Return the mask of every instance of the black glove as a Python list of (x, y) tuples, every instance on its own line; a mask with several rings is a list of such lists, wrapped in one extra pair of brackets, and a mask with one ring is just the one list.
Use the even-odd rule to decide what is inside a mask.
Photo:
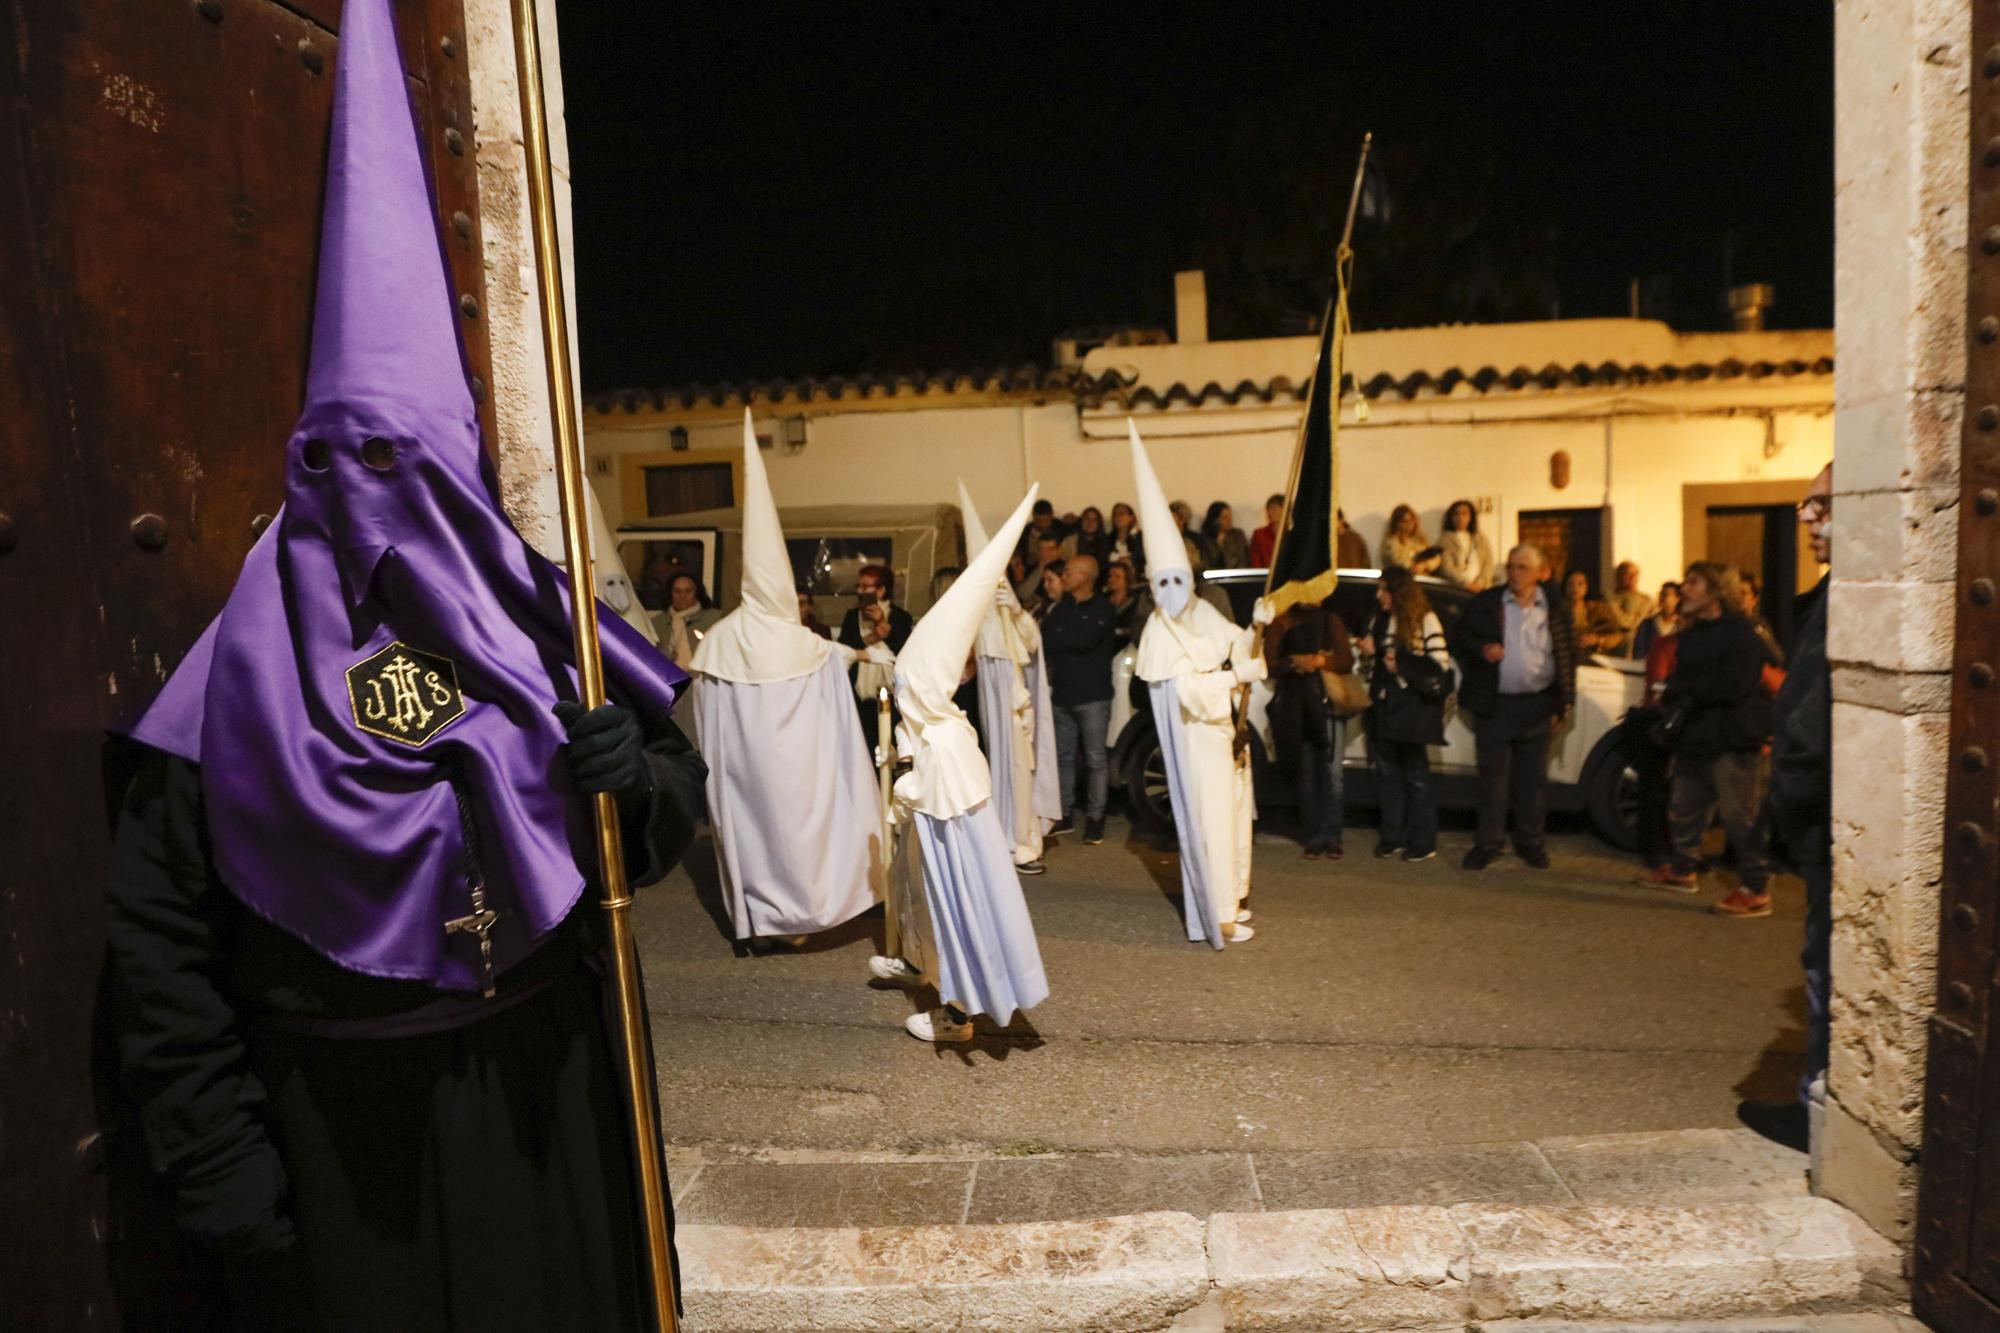
[(567, 733), (566, 753), (573, 781), (581, 792), (614, 794), (621, 811), (633, 811), (649, 799), (654, 786), (641, 728), (633, 713), (609, 702), (585, 714), (578, 702), (564, 701), (555, 704), (553, 711)]

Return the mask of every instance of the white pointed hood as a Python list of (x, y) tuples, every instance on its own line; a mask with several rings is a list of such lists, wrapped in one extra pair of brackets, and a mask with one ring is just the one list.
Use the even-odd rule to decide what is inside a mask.
[(1182, 616), (1195, 599), (1194, 575), (1189, 563), (1179, 523), (1175, 519), (1134, 422), (1127, 417), (1140, 527), (1146, 538), (1147, 576), (1153, 592), (1156, 609), (1174, 617)]
[[(1003, 572), (997, 586), (995, 600), (981, 621), (975, 643), (977, 656), (989, 658), (1009, 658), (1024, 664), (1028, 655), (1017, 631), (1009, 636), (1008, 631), (1020, 603), (1003, 567)], [(968, 554), (984, 550), (990, 541), (964, 482), (961, 477), (957, 483)]]
[(991, 797), (991, 774), (976, 735), (962, 710), (953, 701), (983, 617), (993, 606), (993, 591), (1028, 520), (1039, 489), (1031, 489), (999, 530), (969, 562), (963, 574), (918, 622), (896, 661), (896, 699), (903, 718), (899, 746), (913, 761), (913, 769), (895, 784), (899, 803), (943, 820), (974, 807)]
[[(599, 598), (651, 644), (658, 645), (658, 636), (651, 617), (639, 599), (593, 487), (584, 487), (591, 529), (593, 572)], [(567, 562), (558, 561), (564, 568)]]
[(818, 669), (832, 649), (830, 643), (799, 623), (795, 585), (780, 523), (748, 409), (744, 423), (741, 575), (738, 606), (709, 629), (697, 647), (690, 667), (695, 673), (741, 683), (765, 683), (796, 678)]

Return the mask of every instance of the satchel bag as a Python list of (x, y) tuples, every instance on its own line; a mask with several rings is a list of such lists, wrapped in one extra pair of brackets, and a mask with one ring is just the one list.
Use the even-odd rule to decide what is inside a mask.
[(1452, 674), (1427, 654), (1406, 652), (1401, 654), (1400, 673), (1405, 684), (1417, 698), (1427, 704), (1441, 703), (1453, 693)]
[(1327, 701), (1335, 716), (1343, 719), (1357, 715), (1367, 710), (1370, 705), (1369, 690), (1359, 674), (1354, 672), (1340, 673), (1322, 670), (1319, 674)]

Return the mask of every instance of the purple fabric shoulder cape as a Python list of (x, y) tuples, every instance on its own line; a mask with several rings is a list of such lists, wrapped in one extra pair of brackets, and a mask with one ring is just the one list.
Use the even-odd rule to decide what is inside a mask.
[[(136, 739), (200, 764), (206, 818), (219, 876), (244, 905), (337, 963), (361, 973), (471, 991), (483, 981), (477, 939), (443, 927), (472, 911), (470, 869), (477, 864), (487, 905), (502, 915), (492, 934), (496, 972), (521, 959), (577, 905), (594, 854), (590, 806), (569, 789), (553, 703), (575, 696), (566, 576), (524, 543), (501, 511), (463, 367), (449, 285), (386, 0), (348, 0), (343, 13), (307, 404), (284, 453), (286, 504), (250, 554), (229, 599), (131, 733)], [(687, 678), (608, 610), (599, 617), (611, 694), (653, 724), (667, 717)]]

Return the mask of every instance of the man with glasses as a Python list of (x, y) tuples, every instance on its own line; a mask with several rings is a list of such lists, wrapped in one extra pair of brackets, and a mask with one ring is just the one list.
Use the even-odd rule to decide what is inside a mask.
[[(1829, 1046), (1831, 840), (1831, 697), (1827, 642), (1827, 594), (1830, 572), (1797, 601), (1795, 634), (1789, 670), (1777, 699), (1765, 817), (1772, 857), (1802, 876), (1806, 893), (1806, 914), (1802, 952), (1808, 1017), (1806, 1060), (1797, 1100), (1777, 1105), (1745, 1102), (1738, 1109), (1744, 1123), (1769, 1138), (1804, 1151), (1809, 1143), (1808, 1103), (1813, 1087), (1826, 1074)], [(1820, 565), (1830, 566), (1832, 504), (1831, 463), (1817, 475), (1796, 510)]]

